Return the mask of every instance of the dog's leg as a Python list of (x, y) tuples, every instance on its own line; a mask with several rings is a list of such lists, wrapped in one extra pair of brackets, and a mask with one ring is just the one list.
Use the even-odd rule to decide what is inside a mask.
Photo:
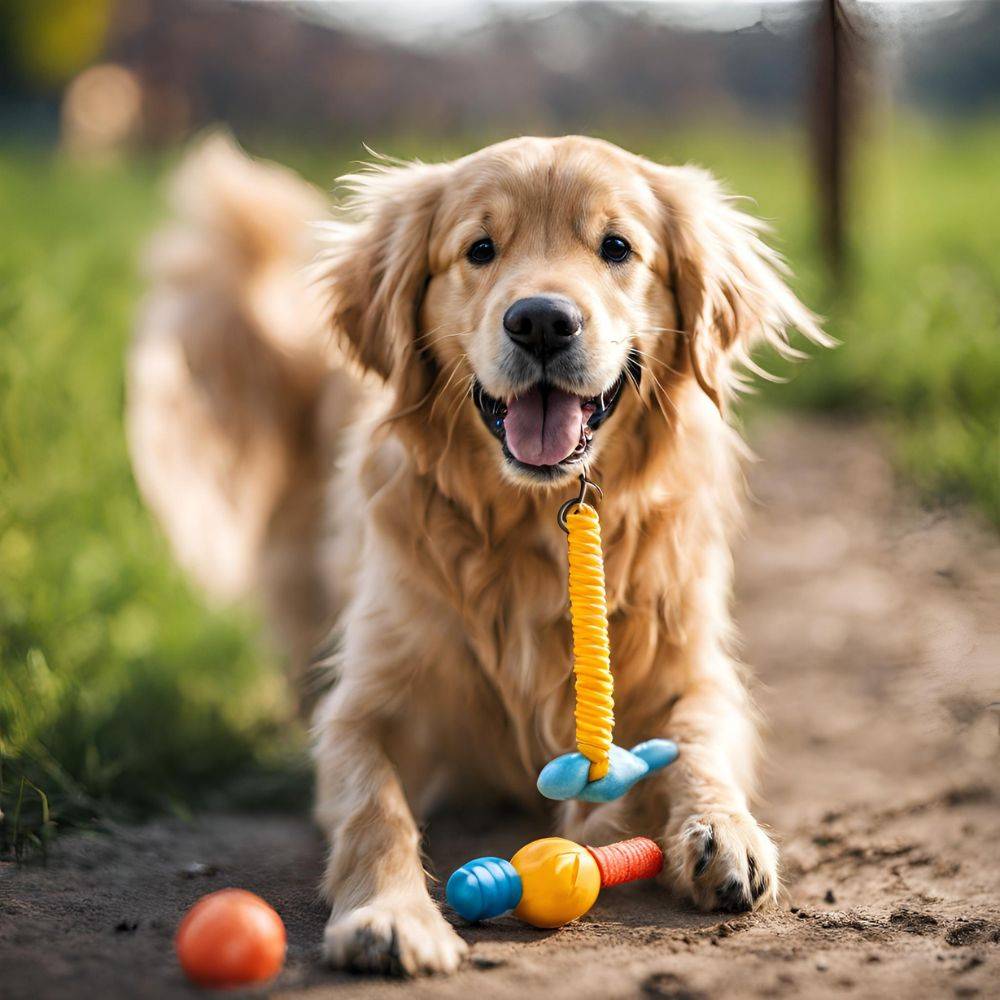
[(338, 968), (409, 975), (455, 971), (461, 962), (467, 948), (430, 899), (421, 863), (418, 831), (396, 771), (381, 745), (378, 722), (371, 717), (369, 692), (355, 691), (349, 678), (328, 696), (318, 713), (317, 778), (317, 817), (332, 845), (322, 887), (333, 909), (324, 934), (324, 958)]
[(692, 898), (700, 908), (739, 912), (754, 909), (776, 900), (779, 887), (777, 849), (749, 811), (748, 798), (756, 740), (749, 704), (732, 665), (725, 662), (677, 701), (669, 716), (668, 733), (680, 746), (680, 758), (660, 778), (667, 790), (669, 809), (664, 845), (666, 854), (665, 876), (677, 891)]

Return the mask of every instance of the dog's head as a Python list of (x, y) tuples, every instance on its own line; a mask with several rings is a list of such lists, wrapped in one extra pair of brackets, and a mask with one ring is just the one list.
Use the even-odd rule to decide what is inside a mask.
[(323, 270), (332, 294), (334, 327), (356, 359), (395, 388), (397, 415), (413, 415), (425, 439), (445, 445), (461, 423), (472, 446), (490, 454), (507, 478), (526, 484), (560, 483), (624, 444), (640, 420), (668, 423), (676, 394), (693, 381), (721, 408), (734, 387), (733, 360), (744, 360), (758, 335), (783, 348), (788, 326), (822, 342), (813, 318), (785, 286), (781, 261), (759, 238), (759, 223), (738, 211), (713, 179), (700, 169), (663, 167), (597, 139), (512, 139), (448, 164), (384, 166), (347, 178), (360, 219), (332, 226)]

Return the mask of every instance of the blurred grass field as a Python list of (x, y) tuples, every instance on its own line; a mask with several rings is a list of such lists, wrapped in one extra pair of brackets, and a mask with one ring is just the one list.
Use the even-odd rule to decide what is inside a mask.
[[(139, 500), (129, 471), (122, 425), (124, 355), (140, 286), (136, 265), (142, 241), (163, 212), (161, 182), (172, 158), (83, 167), (37, 151), (0, 149), (0, 555), (0, 849), (38, 845), (57, 825), (158, 810), (184, 811), (211, 802), (252, 801), (258, 808), (303, 795), (302, 734), (287, 726), (291, 705), (272, 657), (257, 641), (253, 614), (207, 609), (172, 564), (166, 545)], [(765, 137), (732, 130), (658, 137), (609, 136), (653, 157), (704, 163), (757, 202), (756, 211), (775, 223), (780, 247), (796, 267), (798, 287), (844, 345), (792, 371), (765, 357), (767, 368), (794, 376), (790, 385), (764, 386), (748, 412), (775, 406), (832, 411), (882, 424), (900, 467), (931, 503), (966, 501), (1000, 524), (1000, 251), (991, 204), (1000, 170), (1000, 121), (949, 127), (909, 122), (867, 146), (858, 167), (852, 236), (857, 268), (849, 294), (826, 291), (815, 247), (813, 203), (805, 141), (784, 132)], [(357, 154), (275, 153), (327, 187)], [(433, 159), (480, 145), (471, 140), (435, 149), (412, 139), (378, 144), (384, 151)]]

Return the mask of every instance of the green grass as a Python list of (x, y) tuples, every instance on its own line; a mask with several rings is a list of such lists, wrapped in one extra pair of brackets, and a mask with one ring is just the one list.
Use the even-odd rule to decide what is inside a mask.
[[(289, 702), (273, 660), (258, 649), (252, 615), (210, 611), (186, 584), (139, 500), (129, 470), (122, 428), (124, 351), (140, 284), (136, 274), (137, 249), (162, 212), (159, 186), (167, 164), (141, 161), (89, 169), (30, 151), (0, 150), (0, 455), (0, 811), (0, 848), (43, 843), (52, 828), (120, 811), (185, 810), (222, 795), (272, 804), (301, 761), (301, 738), (288, 732)], [(608, 135), (648, 155), (711, 166), (774, 221), (806, 299), (824, 313), (843, 346), (797, 369), (790, 385), (765, 388), (756, 406), (790, 406), (863, 415), (883, 424), (894, 442), (899, 465), (929, 499), (968, 499), (1000, 523), (1000, 247), (989, 208), (1000, 168), (1000, 121), (949, 129), (909, 123), (885, 143), (869, 144), (859, 165), (853, 241), (858, 264), (851, 293), (836, 295), (825, 288), (816, 254), (807, 148), (787, 132), (752, 138), (736, 129), (672, 136)], [(376, 144), (383, 151), (432, 159), (476, 147), (486, 136), (430, 146), (411, 138)], [(313, 151), (282, 155), (327, 184), (359, 151), (326, 157)]]

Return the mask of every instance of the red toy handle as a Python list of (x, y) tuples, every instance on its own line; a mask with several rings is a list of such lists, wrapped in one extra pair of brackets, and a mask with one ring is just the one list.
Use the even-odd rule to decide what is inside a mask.
[(586, 847), (590, 854), (595, 858), (600, 874), (602, 888), (653, 877), (662, 871), (664, 856), (660, 847), (651, 839), (644, 837), (636, 837), (603, 847)]

